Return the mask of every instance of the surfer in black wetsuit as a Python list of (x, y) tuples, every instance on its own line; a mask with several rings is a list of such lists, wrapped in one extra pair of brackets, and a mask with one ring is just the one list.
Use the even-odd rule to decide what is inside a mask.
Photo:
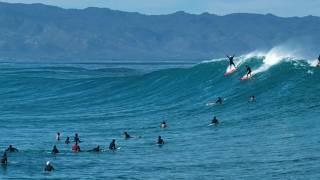
[(59, 141), (60, 141), (60, 132), (57, 132), (56, 136), (56, 140)]
[(318, 63), (316, 67), (320, 67), (320, 54), (318, 58)]
[(244, 66), (246, 67), (247, 72), (246, 76), (247, 74), (247, 77), (251, 76), (252, 74), (251, 75), (252, 71), (251, 69), (248, 65)]
[(233, 61), (235, 55), (231, 56), (226, 55), (228, 56), (227, 57), (229, 60), (229, 66), (231, 67), (233, 65), (235, 69), (236, 66), (234, 62)]
[(109, 146), (109, 150), (116, 150), (117, 149), (115, 143), (115, 141), (117, 140), (113, 139)]
[(79, 137), (77, 133), (75, 133), (74, 142), (79, 143), (81, 142)]
[(216, 117), (215, 115), (214, 118), (212, 120), (211, 124), (218, 125), (219, 123), (219, 121)]
[(7, 154), (5, 151), (2, 157), (0, 162), (2, 165), (6, 165), (8, 160), (7, 159)]
[(222, 104), (223, 101), (221, 97), (218, 97), (218, 100), (214, 103), (218, 104)]
[(69, 144), (70, 143), (70, 139), (68, 135), (65, 141), (65, 144)]
[(47, 161), (46, 165), (45, 166), (44, 171), (48, 171), (49, 172), (54, 170), (54, 168), (51, 164), (50, 161)]
[(12, 145), (8, 145), (10, 146), (4, 151), (9, 152), (18, 152), (18, 149), (13, 147)]
[(127, 139), (131, 138), (131, 136), (126, 132), (124, 132), (124, 138)]
[(158, 136), (157, 144), (159, 145), (163, 145), (164, 144), (164, 140), (160, 137), (162, 136)]
[(54, 145), (52, 151), (51, 152), (52, 154), (56, 154), (60, 152), (59, 151), (56, 146), (57, 145)]

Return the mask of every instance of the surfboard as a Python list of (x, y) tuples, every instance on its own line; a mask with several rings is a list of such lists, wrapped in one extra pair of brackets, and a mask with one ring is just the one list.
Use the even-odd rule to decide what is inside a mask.
[(207, 106), (212, 106), (217, 104), (214, 102), (210, 102), (205, 105)]
[(226, 71), (224, 75), (224, 76), (228, 76), (229, 75), (236, 71), (236, 67), (232, 66), (231, 67), (229, 66)]
[(246, 73), (242, 78), (239, 79), (243, 81), (245, 80), (249, 80), (253, 75), (252, 74), (249, 76), (248, 77)]
[[(204, 105), (209, 106), (213, 106), (218, 104), (215, 102), (209, 102)], [(227, 99), (228, 98), (223, 98), (223, 101), (226, 101)]]

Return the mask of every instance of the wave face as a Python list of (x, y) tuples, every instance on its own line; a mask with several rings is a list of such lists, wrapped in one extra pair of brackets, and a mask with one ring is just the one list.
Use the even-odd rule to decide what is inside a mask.
[[(4, 178), (45, 178), (49, 174), (44, 174), (41, 169), (47, 160), (51, 160), (57, 171), (49, 177), (65, 179), (98, 177), (103, 178), (170, 179), (174, 178), (191, 179), (222, 179), (250, 179), (265, 178), (288, 179), (292, 178), (317, 179), (320, 175), (318, 171), (320, 158), (318, 154), (320, 102), (320, 69), (311, 66), (307, 60), (282, 57), (277, 60), (267, 56), (248, 55), (238, 58), (239, 69), (233, 74), (224, 78), (227, 63), (226, 59), (215, 60), (193, 65), (187, 64), (77, 64), (14, 64), (6, 63), (0, 64), (0, 123), (0, 145), (3, 150), (9, 143), (19, 148), (22, 152), (9, 155), (9, 167), (0, 171)], [(70, 152), (71, 146), (54, 140), (56, 131), (61, 131), (63, 142), (66, 136), (72, 137), (76, 131), (84, 142), (80, 144), (83, 151), (92, 148), (98, 144), (105, 149), (113, 138), (117, 139), (117, 144), (122, 148), (115, 153), (105, 152), (99, 154), (81, 153), (75, 154)], [(252, 67), (255, 76), (249, 81), (238, 80), (245, 72), (245, 63)], [(120, 135), (125, 131), (134, 136), (142, 136), (138, 139), (124, 141)], [(160, 134), (167, 143), (161, 149), (153, 144)], [(226, 99), (222, 105), (206, 106), (208, 102), (215, 101), (220, 96)], [(221, 124), (215, 127), (208, 125), (213, 116), (217, 116)], [(62, 154), (54, 156), (49, 153), (55, 143)], [(165, 119), (170, 127), (165, 130), (159, 128), (159, 123)], [(254, 94), (258, 100), (254, 103), (248, 103), (248, 97)]]

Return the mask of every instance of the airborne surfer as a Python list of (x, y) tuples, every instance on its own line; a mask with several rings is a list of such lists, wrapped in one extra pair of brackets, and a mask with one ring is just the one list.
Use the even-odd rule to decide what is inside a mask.
[(229, 65), (231, 69), (232, 65), (235, 69), (236, 67), (236, 66), (234, 62), (233, 61), (233, 60), (235, 56), (236, 55), (230, 56), (227, 55), (227, 57), (229, 60)]

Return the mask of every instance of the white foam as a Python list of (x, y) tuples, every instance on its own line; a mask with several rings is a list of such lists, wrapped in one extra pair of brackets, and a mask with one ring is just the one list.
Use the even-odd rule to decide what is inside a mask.
[(263, 60), (263, 65), (262, 65), (257, 69), (252, 72), (254, 74), (260, 73), (265, 71), (269, 69), (271, 67), (287, 59), (294, 59), (294, 55), (293, 51), (287, 49), (283, 47), (277, 46), (279, 47), (272, 48), (269, 52), (265, 54), (265, 56)]

